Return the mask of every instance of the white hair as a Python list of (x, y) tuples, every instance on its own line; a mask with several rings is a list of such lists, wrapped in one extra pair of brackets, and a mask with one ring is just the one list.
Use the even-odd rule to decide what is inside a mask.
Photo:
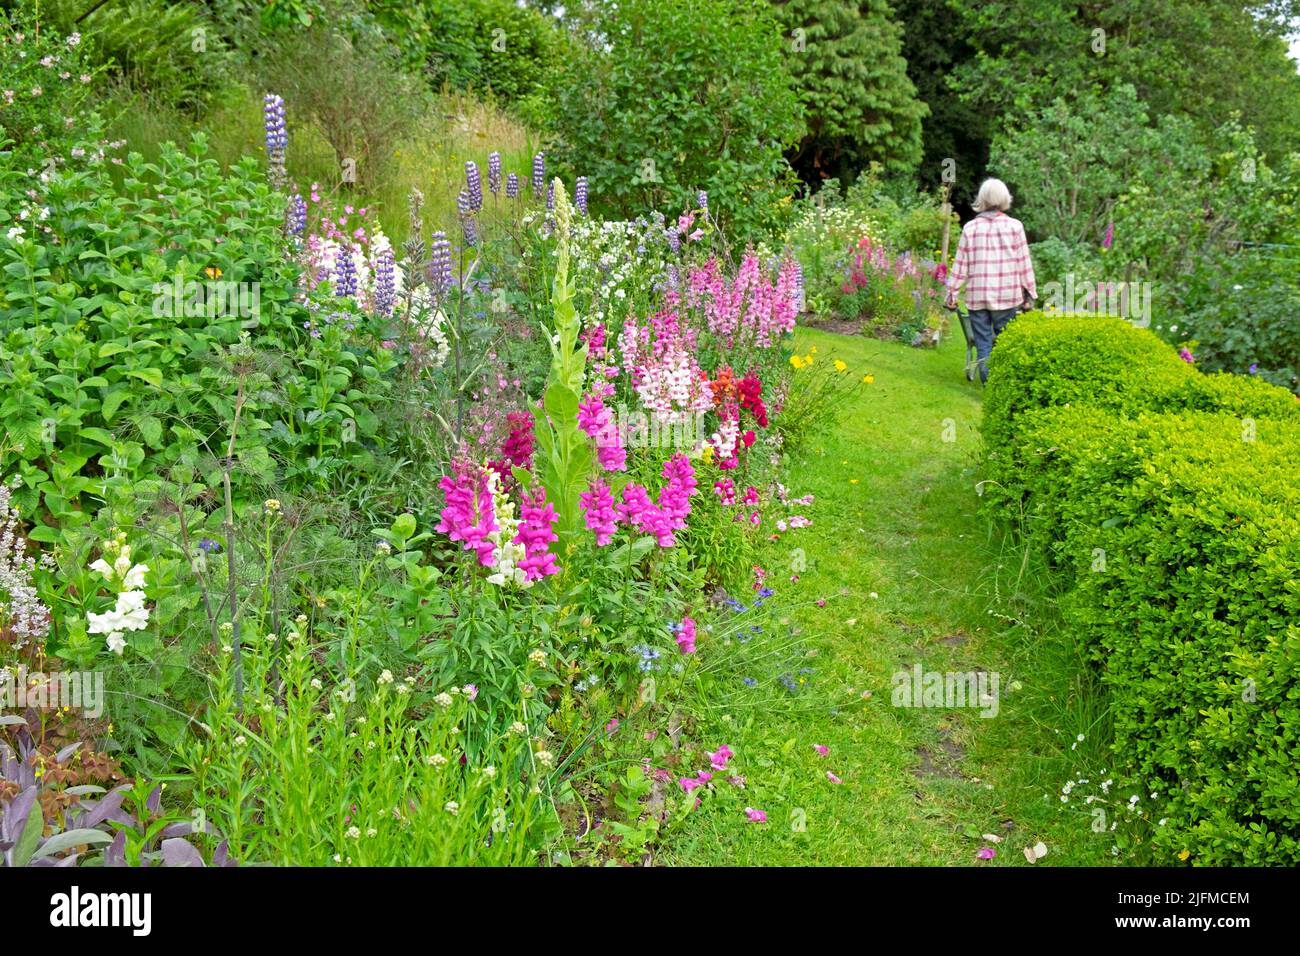
[(1005, 211), (1010, 208), (1012, 201), (1012, 196), (1004, 182), (995, 178), (988, 178), (981, 184), (973, 208), (977, 213), (992, 209)]

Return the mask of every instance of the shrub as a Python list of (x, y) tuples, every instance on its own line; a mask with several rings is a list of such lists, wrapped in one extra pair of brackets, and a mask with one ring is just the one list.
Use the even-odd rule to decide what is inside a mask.
[[(80, 35), (64, 36), (44, 28), (26, 3), (12, 11), (0, 10), (0, 167), (10, 167), (30, 176), (36, 166), (48, 173), (67, 161), (68, 140), (87, 138), (87, 130), (99, 127), (96, 119), (81, 109), (90, 92), (94, 72)], [(0, 223), (9, 219), (10, 202), (0, 206)]]
[(1187, 310), (1179, 335), (1196, 342), (1197, 362), (1211, 369), (1253, 374), (1300, 394), (1300, 283), (1296, 280), (1295, 264), (1273, 259), (1245, 252), (1234, 255), (1221, 255), (1208, 258), (1188, 277), (1185, 295)]
[(41, 0), (40, 9), (47, 26), (67, 35), (79, 30), (91, 51), (94, 62), (135, 90), (192, 112), (205, 107), (226, 76), (231, 55), (222, 36), (229, 24), (224, 19), (213, 21), (197, 3), (160, 0), (126, 0), (101, 6), (76, 0)]
[(653, 0), (630, 0), (624, 3), (591, 5), (572, 58), (558, 80), (556, 115), (552, 130), (557, 141), (554, 153), (564, 167), (589, 179), (593, 202), (630, 218), (652, 209), (673, 213), (695, 205), (696, 190), (708, 191), (710, 209), (724, 224), (743, 234), (775, 221), (780, 201), (792, 193), (793, 177), (782, 153), (802, 132), (801, 112), (776, 22), (767, 6), (716, 0), (687, 4), (666, 4)]
[(1010, 448), (1018, 416), (1029, 410), (1083, 402), (1125, 416), (1144, 410), (1186, 409), (1219, 410), (1240, 415), (1300, 416), (1292, 396), (1272, 385), (1239, 376), (1205, 376), (1153, 333), (1114, 317), (1053, 316), (1030, 312), (1014, 320), (1000, 338), (990, 360), (990, 383), (985, 402), (984, 441), (993, 454)]
[(312, 121), (333, 151), (338, 165), (338, 181), (372, 187), (381, 182), (394, 165), (397, 147), (411, 132), (428, 105), (429, 96), (415, 79), (401, 70), (397, 50), (377, 31), (359, 30), (349, 37), (326, 24), (319, 24), (283, 40), (277, 55), (263, 68), (262, 77), (268, 88), (285, 98), (293, 123), (301, 117)]
[(1300, 755), (1300, 676), (1295, 664), (1300, 632), (1293, 623), (1300, 609), (1300, 488), (1293, 479), (1300, 454), (1300, 422), (1292, 395), (1240, 375), (1202, 376), (1149, 333), (1112, 320), (1030, 317), (1013, 324), (996, 348), (985, 431), (993, 451), (986, 501), (1023, 507), (1022, 531), (1051, 558), (1061, 579), (1063, 612), (1109, 689), (1118, 795), (1138, 794), (1137, 833), (1163, 862), (1187, 851), (1198, 864), (1279, 864), (1300, 862), (1300, 812), (1294, 766)]
[(1110, 690), (1114, 751), (1133, 793), (1141, 794), (1153, 847), (1165, 861), (1186, 848), (1200, 865), (1300, 863), (1300, 792), (1293, 769), (1300, 754), (1300, 674), (1295, 663), (1300, 631), (1293, 623), (1300, 611), (1300, 520), (1300, 487), (1294, 482), (1294, 463), (1300, 459), (1300, 425), (1261, 420), (1253, 441), (1243, 441), (1243, 424), (1230, 417), (1205, 413), (1147, 414), (1123, 422), (1087, 406), (1040, 413), (1023, 438), (1028, 447), (1044, 450), (1026, 461), (1030, 525), (1048, 546), (1068, 589), (1062, 609)]
[(367, 6), (402, 49), (406, 63), (425, 74), (435, 89), (445, 84), (458, 90), (491, 91), (500, 101), (527, 115), (540, 115), (564, 49), (566, 34), (539, 12), (506, 0), (421, 0), (417, 3), (372, 0)]

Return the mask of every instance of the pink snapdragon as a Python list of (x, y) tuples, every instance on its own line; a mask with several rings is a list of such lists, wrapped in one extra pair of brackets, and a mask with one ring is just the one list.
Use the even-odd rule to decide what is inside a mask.
[(756, 823), (767, 823), (767, 815), (764, 811), (749, 807), (745, 807), (744, 811), (749, 820)]
[(602, 547), (609, 544), (617, 530), (617, 522), (614, 507), (614, 500), (609, 486), (599, 479), (595, 479), (591, 483), (587, 492), (580, 493), (579, 500), (584, 516), (586, 527), (595, 533), (597, 545)]
[(728, 745), (723, 744), (718, 750), (707, 754), (714, 770), (718, 771), (722, 771), (726, 769), (728, 760), (735, 755)]
[(680, 624), (676, 628), (676, 640), (682, 654), (694, 654), (697, 650), (695, 642), (697, 634), (696, 623), (691, 617), (685, 616)]
[(735, 486), (731, 478), (725, 477), (714, 482), (714, 490), (723, 505), (734, 505), (736, 501)]
[(551, 503), (545, 501), (545, 491), (539, 488), (532, 492), (524, 495), (521, 502), (519, 531), (513, 541), (525, 548), (525, 557), (517, 562), (519, 568), (523, 570), (528, 581), (535, 581), (559, 571), (554, 555), (549, 551), (549, 544), (559, 539), (552, 527), (558, 518)]
[(440, 512), (441, 519), (435, 530), (448, 534), (452, 541), (461, 541), (466, 550), (474, 550), (481, 565), (492, 566), (495, 546), (490, 537), (497, 528), (493, 510), (491, 492), (485, 470), (469, 463), (454, 463), (453, 475), (440, 478), (440, 486), (445, 495), (446, 505)]
[(793, 330), (798, 310), (798, 264), (792, 258), (783, 262), (774, 282), (765, 277), (756, 254), (747, 251), (733, 280), (727, 281), (716, 259), (711, 259), (701, 268), (691, 270), (687, 277), (686, 305), (703, 313), (710, 333), (717, 337), (730, 349), (738, 343), (769, 349), (785, 334)]
[(626, 471), (626, 451), (623, 447), (619, 430), (610, 411), (604, 404), (600, 397), (590, 393), (580, 404), (577, 418), (579, 427), (592, 439), (596, 446), (598, 462), (605, 471)]
[(713, 398), (706, 376), (696, 360), (696, 340), (694, 332), (680, 321), (676, 308), (676, 295), (670, 292), (667, 296), (667, 307), (653, 316), (646, 325), (639, 323), (634, 316), (629, 316), (619, 336), (619, 347), (625, 367), (629, 370), (633, 387), (643, 405), (659, 422), (667, 424), (688, 424), (693, 416), (706, 412), (713, 407)]
[(661, 471), (662, 476), (668, 480), (658, 494), (658, 506), (668, 525), (669, 530), (678, 530), (686, 528), (686, 519), (691, 511), (690, 497), (695, 493), (697, 486), (694, 470), (687, 455), (679, 453), (670, 458), (664, 465)]

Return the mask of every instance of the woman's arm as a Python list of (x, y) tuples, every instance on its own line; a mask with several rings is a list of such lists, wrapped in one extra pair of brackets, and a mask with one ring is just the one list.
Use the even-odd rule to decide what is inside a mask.
[(1021, 284), (1026, 296), (1026, 302), (1031, 305), (1037, 298), (1036, 278), (1025, 232), (1022, 223), (1018, 223), (1021, 260)]

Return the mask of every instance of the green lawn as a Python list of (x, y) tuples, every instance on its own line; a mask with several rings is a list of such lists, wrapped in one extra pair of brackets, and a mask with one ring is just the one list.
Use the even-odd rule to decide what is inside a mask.
[[(802, 710), (774, 718), (758, 706), (698, 716), (702, 739), (730, 744), (746, 777), (746, 792), (693, 813), (658, 853), (661, 865), (1027, 865), (1022, 848), (1043, 841), (1049, 853), (1038, 865), (1105, 863), (1111, 859), (1111, 838), (1093, 832), (1089, 815), (1060, 811), (1060, 787), (1074, 776), (1104, 769), (1102, 709), (1034, 573), (978, 512), (976, 491), (982, 389), (963, 380), (960, 335), (933, 350), (803, 330), (798, 348), (818, 347), (818, 361), (846, 360), (851, 374), (875, 377), (835, 427), (811, 438), (794, 453), (786, 482), (792, 495), (816, 494), (812, 526), (786, 535), (764, 556), (782, 619), (805, 640), (810, 671), (796, 695)], [(982, 719), (977, 710), (892, 707), (892, 675), (919, 662), (926, 671), (997, 671), (1001, 680), (998, 716)], [(804, 548), (808, 565), (795, 584), (788, 570), (796, 547)], [(747, 804), (768, 812), (767, 824), (751, 823), (735, 808)], [(998, 851), (992, 862), (977, 861), (975, 852), (988, 844)], [(987, 832), (1006, 838), (998, 845), (981, 838)], [(828, 769), (844, 781), (837, 785), (826, 778)], [(822, 757), (813, 744), (830, 747)]]

